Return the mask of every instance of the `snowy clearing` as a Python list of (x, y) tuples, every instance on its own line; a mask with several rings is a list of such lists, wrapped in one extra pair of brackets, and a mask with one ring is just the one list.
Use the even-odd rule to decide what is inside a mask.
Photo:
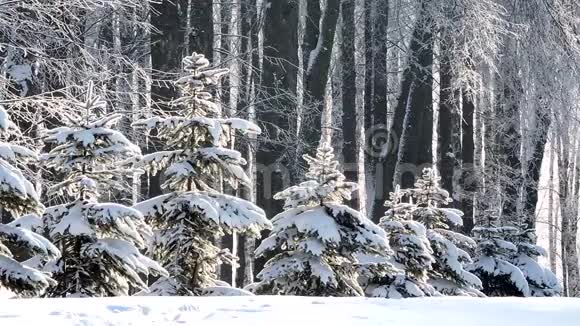
[(580, 299), (552, 298), (479, 298), (451, 297), (416, 299), (325, 298), (310, 297), (257, 296), (259, 297), (128, 297), (77, 299), (52, 299), (0, 300), (0, 326), (15, 325), (167, 325), (176, 324), (199, 325), (308, 325), (370, 325), (411, 326), (420, 325), (439, 326), (470, 325), (503, 326), (533, 325), (578, 326), (580, 321)]

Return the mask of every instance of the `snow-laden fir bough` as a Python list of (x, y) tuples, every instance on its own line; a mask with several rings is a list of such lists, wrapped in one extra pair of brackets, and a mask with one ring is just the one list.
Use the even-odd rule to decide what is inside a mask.
[(167, 275), (166, 271), (157, 263), (138, 252), (146, 243), (145, 238), (152, 236), (152, 232), (141, 213), (136, 209), (115, 203), (99, 203), (98, 198), (100, 193), (123, 190), (123, 178), (132, 176), (135, 171), (128, 163), (130, 158), (141, 157), (140, 149), (118, 131), (111, 128), (122, 118), (119, 114), (97, 116), (104, 112), (106, 103), (93, 93), (93, 84), (89, 83), (85, 103), (77, 102), (82, 112), (77, 119), (72, 118), (68, 125), (46, 131), (45, 142), (54, 148), (42, 157), (47, 167), (65, 176), (64, 180), (49, 189), (49, 194), (65, 195), (73, 200), (68, 203), (47, 208), (43, 216), (43, 223), (47, 234), (62, 251), (62, 258), (45, 264), (45, 269), (53, 273), (58, 285), (47, 292), (48, 296), (56, 297), (67, 296), (113, 296), (128, 295), (131, 290), (144, 290), (148, 287), (139, 274)]
[(484, 293), (489, 296), (529, 296), (529, 287), (524, 275), (520, 269), (510, 262), (512, 257), (517, 253), (517, 246), (509, 240), (509, 235), (515, 235), (518, 231), (515, 227), (505, 226), (500, 226), (497, 216), (492, 211), (487, 211), (481, 220), (485, 220), (485, 224), (474, 228), (473, 231), (477, 245), (476, 255), (474, 261), (465, 268), (481, 279)]
[(261, 280), (249, 286), (252, 291), (261, 294), (274, 294), (316, 296), (361, 296), (365, 293), (359, 282), (359, 277), (370, 277), (373, 269), (382, 269), (392, 273), (395, 269), (389, 262), (390, 249), (384, 231), (359, 212), (343, 204), (344, 199), (348, 200), (356, 187), (355, 183), (345, 181), (345, 177), (338, 169), (338, 162), (334, 159), (333, 150), (329, 143), (321, 142), (315, 157), (303, 155), (309, 167), (306, 177), (307, 181), (276, 194), (274, 198), (285, 201), (285, 211), (275, 216), (272, 220), (274, 227), (269, 237), (264, 240), (256, 250), (257, 257), (273, 254), (257, 277)]
[(511, 262), (521, 270), (529, 286), (531, 296), (542, 297), (560, 296), (562, 292), (562, 288), (556, 275), (548, 268), (541, 265), (536, 259), (541, 256), (548, 256), (544, 248), (536, 244), (537, 239), (535, 230), (528, 227), (525, 223), (516, 225), (517, 231), (516, 233), (508, 236), (510, 240), (514, 243), (517, 249), (516, 253), (512, 257)]
[(237, 118), (220, 118), (220, 108), (207, 88), (216, 85), (221, 77), (228, 73), (228, 69), (212, 69), (207, 59), (201, 54), (194, 53), (183, 59), (185, 74), (174, 83), (180, 91), (180, 97), (171, 102), (173, 111), (166, 117), (156, 116), (135, 122), (134, 127), (156, 129), (158, 138), (165, 141), (165, 150), (146, 155), (141, 160), (143, 168), (154, 174), (163, 169), (166, 182), (161, 186), (170, 192), (134, 205), (148, 218), (157, 232), (154, 247), (155, 254), (172, 276), (158, 279), (151, 287), (152, 295), (194, 295), (235, 293), (240, 294), (248, 292), (228, 288), (226, 283), (219, 280), (215, 268), (222, 263), (236, 264), (236, 259), (229, 251), (218, 247), (213, 243), (216, 238), (233, 231), (257, 237), (263, 229), (272, 227), (262, 209), (247, 201), (221, 193), (218, 186), (222, 180), (234, 188), (240, 184), (249, 186), (250, 182), (242, 167), (247, 163), (238, 151), (227, 148), (235, 131), (259, 134), (261, 129), (251, 122)]
[[(27, 229), (19, 227), (12, 223), (8, 225), (0, 224), (0, 287), (5, 287), (18, 295), (29, 296), (39, 295), (49, 287), (56, 284), (47, 274), (16, 261), (10, 247), (25, 251), (27, 255), (40, 255), (46, 258), (56, 258), (61, 254), (56, 247), (43, 237)], [(18, 126), (12, 122), (4, 107), (0, 106), (0, 172), (0, 207), (15, 217), (25, 213), (40, 213), (44, 208), (40, 202), (39, 197), (33, 186), (26, 178), (18, 166), (38, 160), (36, 153), (26, 148), (9, 142), (10, 138), (17, 138), (21, 134)]]

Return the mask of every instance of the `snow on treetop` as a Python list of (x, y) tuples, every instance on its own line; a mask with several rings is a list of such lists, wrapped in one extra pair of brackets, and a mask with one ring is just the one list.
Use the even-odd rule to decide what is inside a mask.
[(184, 70), (190, 72), (194, 72), (200, 69), (206, 68), (209, 67), (210, 63), (208, 59), (202, 54), (199, 54), (195, 52), (192, 55), (184, 57), (183, 60)]
[(415, 198), (417, 205), (425, 205), (430, 203), (438, 205), (445, 205), (452, 202), (448, 192), (444, 189), (440, 187), (439, 182), (441, 179), (437, 174), (435, 169), (429, 168), (425, 168), (421, 177), (416, 182), (413, 188), (407, 190), (412, 197)]
[(216, 85), (219, 79), (229, 72), (229, 69), (225, 68), (219, 69), (208, 69), (210, 64), (203, 54), (194, 53), (190, 56), (186, 56), (182, 61), (183, 62), (184, 70), (191, 74), (181, 78), (176, 81), (176, 85), (183, 88), (191, 87), (191, 89), (203, 89), (203, 87), (210, 85)]
[(82, 163), (92, 163), (87, 161), (91, 157), (101, 163), (112, 163), (114, 154), (116, 160), (122, 160), (141, 155), (140, 148), (131, 142), (120, 132), (111, 128), (122, 118), (121, 114), (105, 115), (96, 119), (96, 113), (103, 111), (107, 104), (100, 97), (94, 94), (93, 82), (89, 82), (85, 103), (77, 103), (87, 110), (80, 121), (73, 121), (72, 125), (59, 127), (45, 131), (45, 142), (58, 145), (42, 158), (50, 161), (49, 165), (55, 169), (68, 171), (74, 169), (75, 165)]

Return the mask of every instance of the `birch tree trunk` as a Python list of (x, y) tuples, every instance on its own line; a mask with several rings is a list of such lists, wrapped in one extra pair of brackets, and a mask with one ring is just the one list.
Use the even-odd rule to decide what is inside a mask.
[[(230, 12), (228, 34), (228, 47), (230, 52), (229, 77), (229, 117), (236, 117), (238, 111), (238, 107), (240, 99), (240, 92), (242, 85), (241, 81), (242, 73), (240, 60), (242, 37), (242, 15), (241, 11), (242, 7), (240, 2), (237, 2), (230, 5)], [(236, 258), (238, 255), (238, 236), (235, 231), (232, 234), (232, 253)], [(237, 264), (232, 264), (231, 269), (231, 285), (236, 288), (237, 280)], [(235, 146), (235, 138), (233, 132), (231, 135), (230, 145), (233, 150)]]
[[(247, 119), (252, 122), (256, 122), (256, 87), (260, 85), (261, 52), (261, 42), (259, 41), (263, 39), (263, 26), (264, 20), (262, 0), (245, 0), (247, 19), (247, 26), (244, 33), (247, 37), (246, 46), (246, 52), (249, 56), (248, 61), (250, 66), (247, 70), (246, 77), (247, 101), (248, 111)], [(246, 168), (246, 172), (252, 182), (251, 187), (245, 187), (244, 198), (256, 204), (257, 184), (256, 152), (257, 144), (257, 139), (255, 135), (251, 135), (245, 151), (248, 164)], [(242, 285), (246, 286), (254, 282), (254, 260), (255, 240), (249, 236), (244, 236), (244, 272)]]
[(571, 166), (569, 159), (571, 155), (570, 149), (573, 145), (563, 140), (566, 135), (561, 135), (558, 139), (558, 149), (559, 195), (561, 210), (561, 250), (563, 283), (563, 295), (572, 297), (578, 296), (580, 292), (579, 285), (579, 270), (576, 245), (577, 241), (576, 237), (577, 231), (577, 215), (574, 208), (578, 206), (578, 198), (574, 196), (572, 182), (573, 178)]
[(554, 199), (554, 194), (553, 190), (554, 186), (554, 176), (555, 154), (555, 142), (554, 140), (556, 136), (552, 133), (550, 136), (549, 161), (548, 194), (548, 248), (550, 267), (554, 274), (557, 270), (557, 227), (556, 229), (557, 221), (557, 214), (555, 214)]
[(354, 39), (355, 45), (355, 80), (356, 96), (355, 100), (356, 110), (356, 126), (355, 131), (357, 156), (356, 154), (358, 191), (357, 189), (359, 207), (358, 208), (361, 213), (366, 216), (366, 202), (365, 159), (365, 148), (366, 144), (365, 133), (365, 87), (366, 59), (366, 50), (365, 37), (366, 23), (365, 0), (355, 0), (354, 16), (355, 18), (355, 35)]

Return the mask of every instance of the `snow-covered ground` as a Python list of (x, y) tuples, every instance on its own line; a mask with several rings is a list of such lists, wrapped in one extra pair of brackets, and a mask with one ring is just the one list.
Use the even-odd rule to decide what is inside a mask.
[(456, 297), (399, 300), (391, 299), (287, 297), (262, 296), (258, 297), (128, 297), (81, 299), (40, 299), (16, 300), (0, 299), (0, 325), (43, 325), (171, 325), (175, 324), (198, 325), (260, 325), (277, 326), (286, 325), (307, 326), (311, 325), (330, 326), (342, 325), (435, 326), (504, 326), (576, 326), (580, 325), (580, 299), (550, 298), (530, 298), (526, 299), (508, 298), (479, 299)]

